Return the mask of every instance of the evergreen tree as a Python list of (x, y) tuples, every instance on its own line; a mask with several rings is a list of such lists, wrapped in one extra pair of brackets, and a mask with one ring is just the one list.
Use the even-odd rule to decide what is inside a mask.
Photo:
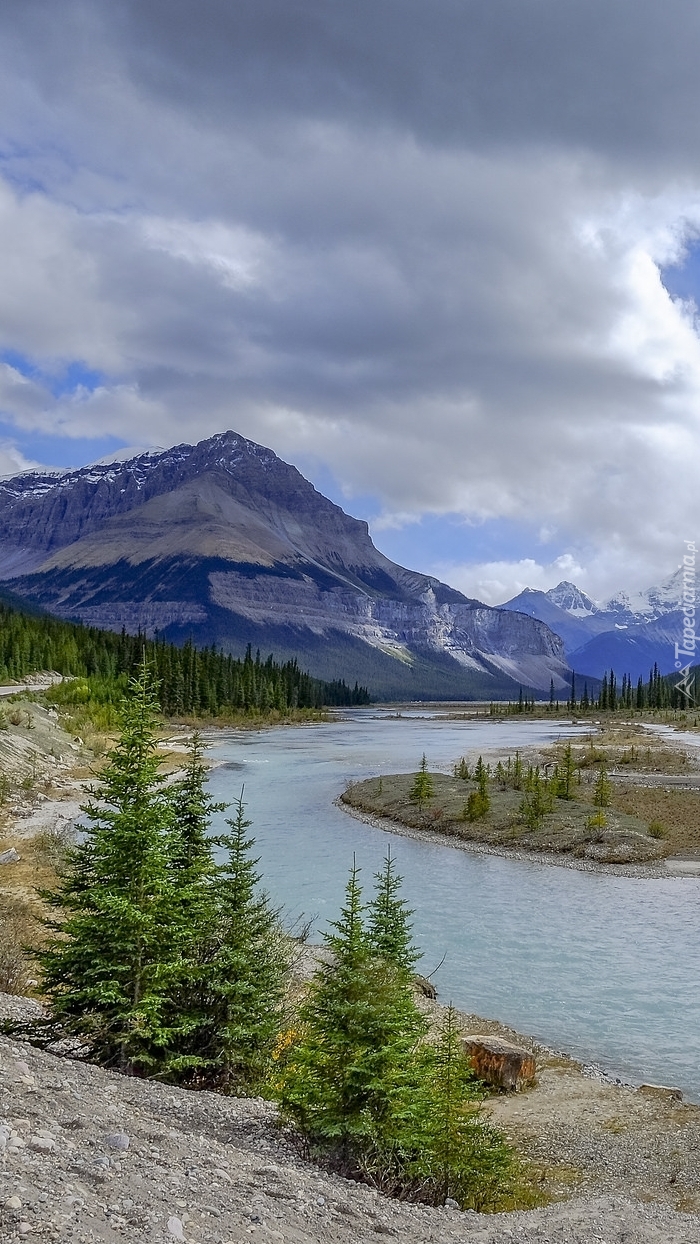
[(383, 869), (375, 875), (375, 895), (368, 907), (368, 937), (371, 951), (408, 972), (412, 972), (420, 956), (412, 940), (412, 925), (410, 921), (413, 912), (399, 895), (403, 878), (396, 873), (394, 860), (389, 846)]
[(169, 991), (169, 1047), (164, 1073), (175, 1079), (206, 1077), (210, 1064), (209, 1049), (212, 1038), (212, 1014), (210, 982), (210, 961), (216, 949), (219, 918), (215, 880), (217, 875), (209, 830), (212, 814), (225, 810), (226, 804), (212, 802), (206, 791), (207, 770), (203, 761), (204, 744), (196, 731), (188, 742), (188, 760), (183, 777), (170, 790), (173, 813), (173, 821), (170, 855), (174, 892), (174, 917), (180, 925), (181, 958)]
[(544, 816), (552, 811), (553, 801), (552, 793), (547, 784), (542, 778), (538, 765), (534, 769), (530, 766), (525, 784), (525, 792), (519, 808), (520, 815), (525, 824), (532, 830), (538, 830), (543, 826)]
[(288, 1047), (275, 1086), (283, 1113), (293, 1119), (313, 1146), (329, 1152), (344, 1171), (354, 1172), (361, 1163), (390, 1163), (402, 1121), (409, 1109), (415, 1082), (412, 1056), (416, 1043), (427, 1028), (413, 1001), (404, 968), (374, 954), (363, 921), (364, 911), (357, 867), (352, 867), (341, 915), (324, 937), (331, 956), (314, 977), (308, 999), (299, 1010), (300, 1032)]
[(604, 762), (600, 767), (594, 790), (594, 803), (597, 808), (604, 808), (610, 806), (612, 790)]
[(446, 1010), (436, 1044), (423, 1046), (420, 1052), (421, 1073), (414, 1114), (411, 1120), (413, 1144), (419, 1136), (418, 1151), (409, 1166), (409, 1171), (422, 1189), (422, 1198), (434, 1204), (443, 1204), (448, 1197), (457, 1200), (461, 1208), (482, 1211), (497, 1208), (500, 1194), (513, 1166), (513, 1155), (501, 1136), (484, 1118), (480, 1105), (482, 1094), (471, 1067), (460, 1046), (457, 1015), (451, 1004)]
[(424, 752), (421, 762), (419, 770), (415, 776), (414, 781), (409, 792), (409, 799), (413, 802), (417, 802), (421, 811), (423, 803), (434, 796), (434, 786), (432, 777), (428, 771), (426, 757)]
[(214, 842), (226, 852), (225, 861), (218, 866), (214, 887), (218, 924), (218, 943), (207, 969), (210, 993), (211, 1040), (206, 1055), (217, 1085), (225, 1091), (248, 1091), (255, 1087), (265, 1074), (282, 1025), (282, 1004), (289, 957), (288, 942), (266, 895), (259, 890), (260, 877), (255, 871), (258, 860), (251, 857), (254, 839), (245, 835), (251, 823), (245, 816), (242, 792), (235, 806), (235, 816), (227, 821), (231, 832), (217, 837)]
[(47, 897), (66, 917), (48, 923), (56, 936), (39, 956), (52, 1020), (68, 1035), (81, 1037), (94, 1060), (128, 1073), (142, 1074), (158, 1070), (169, 1035), (162, 1021), (166, 997), (177, 969), (180, 947), (168, 853), (172, 834), (172, 807), (163, 785), (156, 736), (158, 713), (157, 689), (145, 662), (122, 704), (120, 736), (83, 811), (87, 821), (84, 841), (72, 850), (57, 892)]
[(577, 706), (576, 691), (575, 674), (572, 670), (571, 683), (571, 689), (569, 707), (573, 712)]
[(575, 762), (573, 754), (571, 742), (567, 741), (564, 748), (562, 766), (558, 776), (559, 776), (558, 788), (557, 793), (559, 798), (566, 800), (573, 800), (573, 788), (575, 780)]

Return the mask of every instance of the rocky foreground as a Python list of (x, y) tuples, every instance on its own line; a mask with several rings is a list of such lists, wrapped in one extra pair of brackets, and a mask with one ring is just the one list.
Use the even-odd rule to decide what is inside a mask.
[[(241, 1244), (245, 1241), (299, 1244), (364, 1244), (382, 1236), (397, 1237), (408, 1244), (450, 1240), (497, 1244), (583, 1244), (697, 1244), (700, 1234), (699, 1220), (653, 1203), (633, 1202), (614, 1196), (573, 1200), (530, 1212), (489, 1216), (396, 1203), (365, 1187), (331, 1176), (305, 1162), (278, 1123), (274, 1106), (261, 1100), (240, 1100), (121, 1077), (78, 1062), (43, 1053), (22, 1042), (0, 1037), (0, 1239), (94, 1241), (179, 1241)], [(0, 995), (0, 1015), (26, 1015), (31, 1004)]]

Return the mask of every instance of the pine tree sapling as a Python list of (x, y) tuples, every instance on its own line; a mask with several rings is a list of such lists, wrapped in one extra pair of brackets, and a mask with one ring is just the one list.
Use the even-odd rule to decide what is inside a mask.
[(571, 744), (568, 740), (564, 748), (562, 763), (558, 776), (559, 778), (557, 794), (559, 798), (567, 801), (573, 799), (573, 790), (575, 782), (575, 773), (576, 767)]
[(607, 768), (603, 762), (600, 767), (594, 789), (594, 803), (597, 808), (605, 808), (610, 806), (612, 792), (612, 788), (607, 773)]
[(421, 955), (412, 942), (412, 925), (409, 920), (413, 912), (399, 894), (403, 879), (396, 873), (394, 860), (389, 846), (382, 871), (375, 874), (375, 894), (367, 909), (368, 919), (368, 940), (372, 952), (394, 964), (408, 973), (412, 973)]
[(418, 802), (420, 812), (424, 802), (433, 797), (434, 791), (433, 779), (427, 769), (427, 763), (425, 754), (423, 754), (419, 771), (415, 776), (414, 781), (409, 792), (409, 799), (413, 802)]
[(420, 1053), (421, 1075), (414, 1116), (411, 1121), (413, 1144), (417, 1152), (407, 1170), (421, 1189), (421, 1198), (440, 1205), (448, 1198), (456, 1199), (461, 1208), (483, 1211), (497, 1208), (500, 1195), (513, 1167), (513, 1155), (503, 1138), (485, 1119), (482, 1112), (480, 1087), (461, 1048), (456, 1013), (451, 1005), (446, 1010), (436, 1044), (423, 1046)]
[(414, 1083), (411, 1077), (413, 1049), (427, 1028), (414, 1003), (405, 968), (375, 953), (364, 924), (364, 911), (357, 867), (352, 867), (341, 914), (325, 938), (331, 961), (322, 965), (312, 982), (309, 997), (299, 1010), (300, 1036), (287, 1050), (276, 1083), (276, 1094), (284, 1114), (293, 1119), (312, 1146), (325, 1152), (347, 1173), (354, 1173), (360, 1165), (390, 1151), (403, 1114), (409, 1108)]
[(464, 810), (464, 819), (470, 822), (475, 822), (486, 817), (490, 809), (490, 797), (478, 789), (469, 793)]

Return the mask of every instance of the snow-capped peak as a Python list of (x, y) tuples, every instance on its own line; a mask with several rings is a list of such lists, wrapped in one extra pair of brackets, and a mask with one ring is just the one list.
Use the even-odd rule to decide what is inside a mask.
[(117, 450), (100, 458), (89, 464), (90, 467), (107, 466), (127, 462), (138, 457), (151, 456), (158, 456), (166, 452), (164, 448), (159, 446), (151, 446), (147, 447), (139, 446), (132, 446)]
[(568, 581), (563, 581), (545, 593), (548, 600), (553, 604), (564, 610), (572, 616), (580, 618), (589, 617), (599, 609), (596, 603), (574, 584)]
[(659, 584), (635, 593), (619, 592), (605, 603), (604, 610), (610, 613), (631, 616), (646, 621), (651, 621), (678, 610), (682, 607), (683, 597), (683, 568), (680, 567)]

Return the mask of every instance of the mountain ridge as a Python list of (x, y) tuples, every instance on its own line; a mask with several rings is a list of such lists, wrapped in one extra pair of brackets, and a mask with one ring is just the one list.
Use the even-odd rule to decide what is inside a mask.
[(629, 673), (635, 679), (646, 676), (656, 663), (662, 673), (672, 672), (675, 660), (674, 642), (681, 637), (683, 628), (681, 605), (683, 590), (683, 570), (679, 568), (660, 583), (635, 593), (621, 591), (602, 602), (596, 602), (574, 584), (564, 580), (546, 592), (527, 588), (500, 608), (526, 613), (543, 621), (561, 637), (567, 657), (573, 668), (581, 674), (600, 678), (606, 670), (613, 668), (620, 673)]
[(373, 545), (367, 523), (346, 514), (271, 450), (228, 431), (192, 446), (184, 444), (159, 452), (146, 451), (127, 461), (102, 462), (59, 475), (31, 470), (0, 481), (0, 576), (17, 594), (58, 614), (114, 629), (136, 627), (168, 638), (220, 644), (235, 652), (246, 643), (301, 657), (319, 677), (354, 677), (393, 697), (496, 698), (517, 694), (519, 685), (548, 692), (551, 678), (559, 692), (569, 683), (562, 642), (542, 622), (488, 607), (434, 578), (394, 564)]

